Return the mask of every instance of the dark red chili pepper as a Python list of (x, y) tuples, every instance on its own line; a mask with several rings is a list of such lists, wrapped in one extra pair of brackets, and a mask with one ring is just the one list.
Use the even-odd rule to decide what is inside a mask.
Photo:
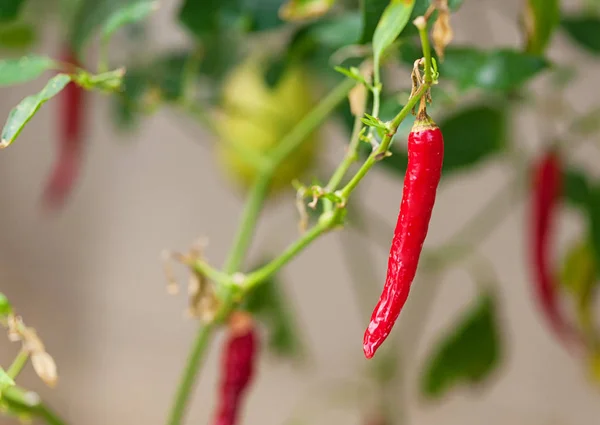
[[(58, 96), (61, 106), (59, 118), (59, 135), (58, 156), (51, 174), (47, 182), (43, 197), (46, 206), (55, 208), (63, 205), (72, 190), (78, 176), (80, 169), (83, 151), (84, 99), (85, 90), (71, 81)], [(62, 60), (74, 66), (78, 66), (77, 60), (71, 49), (67, 47), (63, 54)]]
[(213, 425), (235, 425), (245, 391), (250, 383), (253, 375), (258, 342), (254, 326), (249, 315), (240, 312), (233, 315), (229, 338), (226, 343), (223, 354), (219, 397), (216, 416)]
[(558, 290), (557, 282), (551, 264), (551, 258), (552, 238), (557, 210), (561, 195), (561, 189), (562, 175), (560, 159), (557, 151), (553, 149), (546, 153), (534, 167), (533, 186), (532, 225), (532, 236), (530, 245), (536, 295), (542, 309), (553, 330), (564, 342), (568, 342), (575, 334), (574, 330), (565, 318), (560, 308), (557, 290)]
[(416, 273), (421, 252), (428, 230), (430, 220), (435, 201), (437, 188), (440, 180), (444, 153), (444, 143), (441, 131), (425, 113), (421, 113), (408, 136), (408, 163), (399, 215), (389, 255), (386, 280), (383, 290), (364, 335), (363, 349), (366, 357), (370, 359), (389, 334), (407, 299), (411, 285)]

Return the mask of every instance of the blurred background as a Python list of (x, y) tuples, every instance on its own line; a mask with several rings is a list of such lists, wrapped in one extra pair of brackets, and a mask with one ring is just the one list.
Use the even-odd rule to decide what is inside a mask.
[[(200, 235), (210, 240), (206, 255), (213, 264), (221, 264), (233, 239), (243, 200), (219, 171), (212, 152), (214, 139), (200, 127), (167, 108), (144, 120), (137, 132), (123, 135), (114, 131), (109, 98), (96, 93), (90, 97), (87, 149), (82, 175), (64, 210), (47, 213), (40, 206), (40, 193), (54, 158), (57, 108), (44, 107), (14, 145), (0, 153), (0, 205), (0, 287), (29, 325), (35, 327), (58, 364), (60, 380), (56, 389), (46, 389), (28, 368), (20, 384), (35, 390), (72, 424), (163, 424), (198, 323), (185, 317), (186, 295), (169, 296), (159, 256), (163, 249), (185, 250)], [(589, 381), (583, 364), (560, 346), (540, 317), (530, 288), (525, 241), (528, 226), (525, 195), (519, 194), (510, 206), (511, 213), (478, 250), (492, 262), (498, 281), (503, 346), (502, 361), (491, 380), (480, 387), (460, 388), (438, 403), (424, 402), (415, 389), (427, 348), (472, 300), (477, 284), (462, 266), (437, 275), (419, 276), (398, 326), (404, 380), (397, 388), (398, 405), (406, 409), (409, 424), (480, 425), (590, 425), (600, 418), (599, 386)], [(350, 383), (369, 386), (361, 344), (366, 321), (350, 283), (355, 271), (348, 271), (341, 246), (352, 246), (359, 259), (370, 245), (377, 289), (383, 284), (387, 254), (384, 242), (369, 244), (351, 232), (336, 232), (320, 239), (281, 272), (280, 279), (291, 300), (308, 359), (301, 365), (266, 354), (260, 358), (259, 372), (246, 401), (242, 423), (272, 425), (298, 418), (313, 424), (363, 424), (371, 400), (353, 391)], [(506, 161), (493, 159), (484, 167), (451, 177), (440, 192), (426, 245), (434, 246), (443, 242), (511, 178), (512, 168)], [(516, 22), (522, 7), (521, 0), (468, 0), (452, 18), (456, 43), (485, 46), (518, 45), (522, 40)], [(297, 236), (297, 214), (291, 189), (277, 202), (270, 203), (261, 220), (249, 264), (259, 261), (265, 253), (277, 253)], [(402, 189), (400, 179), (376, 170), (361, 183), (359, 192), (383, 238), (395, 222)], [(578, 62), (579, 77), (567, 94), (583, 111), (598, 101), (598, 62), (574, 49), (561, 33), (556, 35), (548, 57)], [(188, 420), (189, 424), (207, 423), (213, 413), (221, 337), (219, 333), (207, 355)], [(174, 20), (180, 3), (175, 0), (162, 0), (160, 10), (151, 17), (148, 34), (156, 50), (187, 44), (190, 40)], [(531, 154), (543, 146), (543, 126), (530, 110), (515, 111), (509, 140)], [(344, 134), (334, 121), (321, 131), (325, 164), (335, 164), (344, 156)], [(42, 81), (1, 89), (0, 116), (5, 116), (24, 97), (42, 88)], [(598, 177), (598, 137), (576, 150), (572, 160)], [(57, 56), (60, 30), (58, 22), (45, 26), (38, 52)], [(557, 246), (562, 246), (583, 228), (580, 216), (564, 212)], [(19, 348), (4, 341), (0, 349), (0, 363), (7, 364)], [(563, 8), (576, 7), (578, 2), (565, 0)], [(366, 304), (374, 303), (378, 294), (376, 289)]]

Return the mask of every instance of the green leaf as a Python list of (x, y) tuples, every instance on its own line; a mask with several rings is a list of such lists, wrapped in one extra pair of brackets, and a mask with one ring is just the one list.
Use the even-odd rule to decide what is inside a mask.
[(153, 12), (157, 10), (159, 5), (158, 1), (138, 0), (138, 1), (118, 10), (110, 16), (104, 24), (101, 31), (101, 37), (107, 42), (117, 30), (124, 26), (139, 22), (145, 19)]
[[(590, 238), (592, 245), (596, 264), (600, 264), (600, 186), (595, 186), (597, 187), (590, 188), (587, 205), (587, 209), (589, 226)], [(600, 268), (598, 268), (599, 276), (600, 278)]]
[[(467, 170), (479, 164), (493, 155), (503, 150), (505, 146), (505, 117), (504, 110), (497, 107), (485, 104), (480, 104), (467, 107), (446, 118), (439, 123), (444, 139), (445, 146), (443, 170), (443, 178), (453, 173)], [(400, 148), (396, 143), (391, 148), (392, 156), (381, 161), (382, 166), (403, 176), (405, 172), (408, 157), (405, 148)], [(409, 120), (404, 128), (408, 127)]]
[(374, 31), (372, 43), (373, 47), (374, 63), (375, 68), (379, 68), (381, 57), (384, 52), (397, 38), (407, 24), (411, 15), (416, 0), (392, 0), (384, 11)]
[(0, 22), (4, 22), (14, 20), (19, 14), (24, 3), (24, 0), (0, 0)]
[[(119, 15), (119, 11), (127, 9), (133, 4), (138, 4), (141, 0), (83, 0), (77, 4), (77, 9), (74, 13), (73, 25), (70, 29), (69, 35), (69, 39), (73, 48), (80, 56), (85, 46), (96, 33), (99, 30), (114, 16)], [(148, 3), (153, 4), (155, 0), (147, 0)]]
[(539, 55), (543, 54), (551, 39), (553, 33), (560, 22), (560, 4), (559, 0), (528, 0), (526, 8), (526, 21), (530, 22), (531, 27), (526, 29), (527, 33), (527, 44), (526, 51), (529, 53)]
[(363, 25), (362, 34), (360, 40), (360, 44), (366, 44), (372, 41), (373, 36), (376, 27), (385, 9), (391, 1), (389, 0), (361, 0), (360, 4), (362, 13)]
[(568, 290), (580, 302), (586, 302), (593, 288), (599, 284), (600, 282), (597, 278), (596, 261), (594, 251), (587, 239), (581, 241), (577, 241), (568, 251), (563, 261), (560, 282), (561, 286)]
[(22, 22), (16, 22), (9, 24), (3, 24), (0, 28), (0, 48), (15, 50), (20, 50), (28, 48), (36, 41), (36, 34), (35, 29), (32, 25)]
[(12, 313), (12, 307), (9, 301), (6, 296), (2, 293), (0, 293), (0, 316), (6, 316)]
[(585, 208), (587, 205), (590, 189), (590, 184), (585, 174), (580, 169), (570, 168), (566, 170), (564, 176), (563, 189), (566, 201), (570, 204), (576, 207), (581, 207)]
[(35, 79), (41, 76), (46, 71), (58, 66), (52, 59), (44, 56), (26, 56), (18, 59), (8, 59), (0, 61), (0, 86), (4, 86), (24, 83)]
[(237, 5), (235, 0), (204, 0), (200, 1), (194, 0), (184, 0), (183, 4), (179, 12), (179, 20), (185, 28), (189, 30), (196, 38), (201, 39), (208, 35), (217, 33), (220, 28), (223, 11), (225, 9), (231, 9), (235, 10)]
[(569, 16), (564, 18), (561, 23), (562, 26), (571, 39), (588, 52), (596, 54), (600, 54), (600, 18), (592, 16)]
[(476, 88), (491, 90), (509, 91), (519, 87), (548, 67), (549, 63), (543, 58), (514, 50), (504, 49), (487, 51), (466, 47), (453, 47), (447, 49), (444, 62), (440, 64), (440, 75), (444, 78), (453, 79), (461, 90)]
[(278, 282), (275, 278), (271, 278), (254, 288), (248, 295), (245, 300), (243, 307), (246, 311), (253, 313), (259, 320), (265, 324), (268, 329), (269, 335), (269, 347), (275, 354), (284, 357), (300, 357), (304, 351), (299, 336), (299, 331), (292, 316), (292, 308), (281, 287), (281, 282)]
[(455, 386), (461, 383), (476, 384), (480, 383), (488, 377), (499, 364), (501, 353), (500, 329), (497, 322), (495, 301), (491, 295), (483, 295), (475, 306), (470, 308), (455, 328), (450, 332), (442, 336), (436, 348), (428, 360), (424, 369), (421, 382), (421, 391), (428, 399), (438, 399)]
[(50, 80), (40, 92), (34, 95), (26, 97), (16, 107), (12, 109), (2, 131), (0, 147), (4, 148), (10, 145), (18, 136), (24, 127), (40, 108), (43, 104), (62, 91), (67, 84), (71, 81), (71, 77), (66, 74), (58, 74)]

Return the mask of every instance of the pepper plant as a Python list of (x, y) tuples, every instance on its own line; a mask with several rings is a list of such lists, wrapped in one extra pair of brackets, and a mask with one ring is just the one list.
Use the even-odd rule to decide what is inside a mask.
[[(171, 269), (176, 262), (190, 270), (189, 313), (198, 321), (198, 332), (187, 359), (182, 359), (182, 375), (165, 424), (183, 425), (204, 356), (217, 332), (228, 332), (215, 423), (234, 424), (243, 414), (243, 397), (250, 385), (260, 345), (284, 357), (294, 357), (307, 348), (301, 345), (285, 293), (277, 281), (277, 273), (317, 239), (338, 231), (355, 231), (388, 247), (393, 236), (386, 285), (364, 336), (369, 375), (385, 395), (374, 415), (386, 424), (411, 420), (398, 412), (389, 382), (402, 379), (397, 337), (392, 328), (404, 303), (411, 303), (409, 290), (416, 273), (416, 285), (451, 268), (476, 261), (486, 272), (473, 274), (481, 290), (455, 326), (442, 335), (423, 364), (419, 389), (432, 403), (459, 386), (485, 383), (502, 361), (504, 328), (499, 318), (501, 279), (477, 248), (501, 224), (521, 198), (530, 199), (527, 235), (532, 306), (567, 351), (583, 364), (592, 379), (600, 382), (600, 333), (592, 310), (600, 266), (600, 182), (572, 159), (571, 153), (597, 133), (600, 114), (598, 106), (585, 111), (568, 105), (566, 93), (583, 68), (576, 62), (555, 61), (547, 53), (559, 33), (568, 38), (571, 48), (593, 57), (600, 54), (600, 3), (596, 0), (582, 1), (578, 10), (563, 10), (559, 0), (521, 0), (516, 22), (522, 42), (484, 49), (474, 45), (454, 43), (453, 14), (474, 2), (461, 0), (180, 0), (175, 18), (189, 38), (188, 48), (152, 50), (144, 34), (153, 29), (148, 20), (167, 0), (0, 0), (0, 86), (17, 85), (53, 74), (38, 91), (22, 100), (9, 114), (1, 134), (1, 149), (17, 142), (28, 143), (27, 123), (41, 110), (60, 106), (57, 162), (43, 195), (49, 206), (59, 209), (78, 198), (69, 195), (77, 180), (85, 150), (84, 98), (101, 94), (112, 99), (115, 131), (135, 131), (138, 125), (161, 108), (170, 108), (208, 130), (216, 141), (214, 153), (231, 185), (246, 201), (231, 248), (223, 264), (209, 263), (203, 255), (211, 246), (196, 243), (186, 252), (164, 251), (164, 265), (170, 290), (178, 290)], [(18, 376), (29, 360), (45, 384), (57, 384), (57, 367), (34, 330), (26, 326), (4, 295), (0, 294), (0, 321), (13, 341), (22, 341), (22, 351), (6, 369), (0, 368), (0, 406), (4, 414), (22, 418), (36, 417), (54, 425), (68, 424), (34, 392), (20, 387)], [(442, 245), (422, 250), (434, 204), (441, 168), (440, 190), (448, 179), (487, 166), (493, 157), (511, 162), (514, 177)], [(297, 203), (299, 236), (258, 265), (247, 264), (255, 230), (262, 211), (271, 203)], [(396, 230), (385, 229), (387, 240), (374, 234), (370, 212), (356, 189), (375, 169), (404, 182), (405, 191), (394, 194), (403, 202)], [(539, 119), (556, 122), (567, 131), (547, 133), (542, 154), (530, 154), (508, 137), (513, 111), (532, 106)], [(320, 151), (319, 129), (327, 122), (337, 122), (348, 144), (334, 166), (317, 165)], [(586, 225), (567, 248), (555, 246), (554, 227), (562, 209), (575, 210)], [(40, 34), (50, 15), (60, 22), (61, 42), (55, 58), (36, 54)], [(384, 267), (366, 251), (348, 267)], [(357, 291), (378, 291), (378, 282), (356, 281)], [(533, 89), (532, 82), (546, 76), (543, 89)], [(553, 110), (546, 109), (548, 91), (553, 92)], [(573, 312), (562, 308), (565, 300), (572, 302)], [(560, 263), (552, 259), (557, 252), (565, 258)]]

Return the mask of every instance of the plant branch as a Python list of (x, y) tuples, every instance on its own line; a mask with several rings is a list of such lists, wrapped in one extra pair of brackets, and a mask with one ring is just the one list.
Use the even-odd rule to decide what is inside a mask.
[(432, 66), (431, 53), (431, 49), (429, 40), (427, 32), (427, 22), (425, 18), (421, 16), (415, 19), (414, 23), (417, 28), (418, 29), (424, 57), (425, 61), (424, 67), (425, 69), (425, 75), (424, 79), (426, 84), (431, 85), (433, 81)]
[(26, 364), (29, 358), (29, 352), (25, 350), (21, 350), (16, 357), (6, 372), (8, 376), (10, 376), (13, 380), (16, 379)]
[(350, 79), (346, 79), (339, 84), (310, 112), (303, 118), (301, 122), (297, 125), (283, 138), (278, 146), (273, 152), (270, 157), (271, 161), (271, 173), (273, 173), (281, 163), (301, 145), (305, 140), (333, 111), (339, 104), (347, 98), (349, 92), (354, 86), (356, 82)]
[(201, 327), (198, 332), (197, 336), (191, 351), (178, 388), (175, 396), (175, 400), (171, 410), (167, 424), (170, 425), (177, 425), (181, 424), (186, 410), (190, 394), (194, 386), (204, 354), (212, 335), (214, 328), (214, 324), (210, 323)]
[(66, 425), (66, 422), (63, 420), (45, 404), (39, 400), (39, 396), (35, 393), (27, 391), (17, 386), (13, 386), (3, 390), (2, 394), (3, 400), (9, 408), (13, 408), (18, 411), (22, 411), (27, 412), (43, 420), (49, 425)]
[[(195, 341), (180, 382), (168, 421), (168, 425), (180, 425), (182, 421), (200, 366), (201, 361), (215, 326), (227, 317), (233, 306), (232, 289), (227, 284), (232, 282), (232, 275), (240, 269), (251, 243), (258, 220), (268, 193), (270, 182), (279, 165), (303, 143), (307, 138), (330, 114), (346, 97), (356, 82), (349, 80), (345, 80), (336, 87), (282, 139), (278, 147), (268, 159), (250, 191), (230, 253), (225, 263), (223, 272), (217, 271), (203, 261), (197, 260), (193, 263), (194, 269), (216, 282), (224, 289), (220, 308), (212, 322), (201, 327)], [(280, 266), (272, 263), (271, 269), (276, 270), (290, 260), (293, 256), (324, 231), (321, 227), (330, 225), (324, 222), (305, 235), (315, 234), (312, 238), (307, 237), (288, 249), (287, 260), (285, 253), (279, 259)], [(253, 279), (257, 285), (265, 276), (255, 272)]]
[(224, 268), (225, 273), (231, 274), (239, 270), (250, 246), (258, 220), (268, 193), (272, 175), (270, 172), (259, 176), (252, 187), (242, 214), (240, 225), (232, 246), (233, 247), (225, 263)]
[(338, 209), (325, 216), (314, 226), (293, 243), (279, 256), (264, 266), (247, 275), (243, 285), (245, 290), (249, 290), (264, 281), (288, 263), (307, 246), (316, 239), (335, 225), (337, 217), (341, 210)]
[(360, 135), (362, 127), (362, 122), (361, 120), (362, 116), (357, 114), (355, 118), (350, 142), (347, 148), (346, 155), (338, 167), (337, 167), (325, 188), (326, 192), (334, 192), (340, 184), (343, 178), (352, 165), (358, 158), (358, 151), (360, 143)]
[(422, 96), (426, 94), (430, 86), (427, 82), (419, 88), (402, 109), (391, 122), (388, 130), (379, 146), (373, 151), (361, 167), (344, 188), (342, 188), (339, 194), (342, 199), (346, 200), (351, 193), (374, 165), (377, 162), (385, 156), (388, 150), (394, 136), (399, 126), (412, 110)]

